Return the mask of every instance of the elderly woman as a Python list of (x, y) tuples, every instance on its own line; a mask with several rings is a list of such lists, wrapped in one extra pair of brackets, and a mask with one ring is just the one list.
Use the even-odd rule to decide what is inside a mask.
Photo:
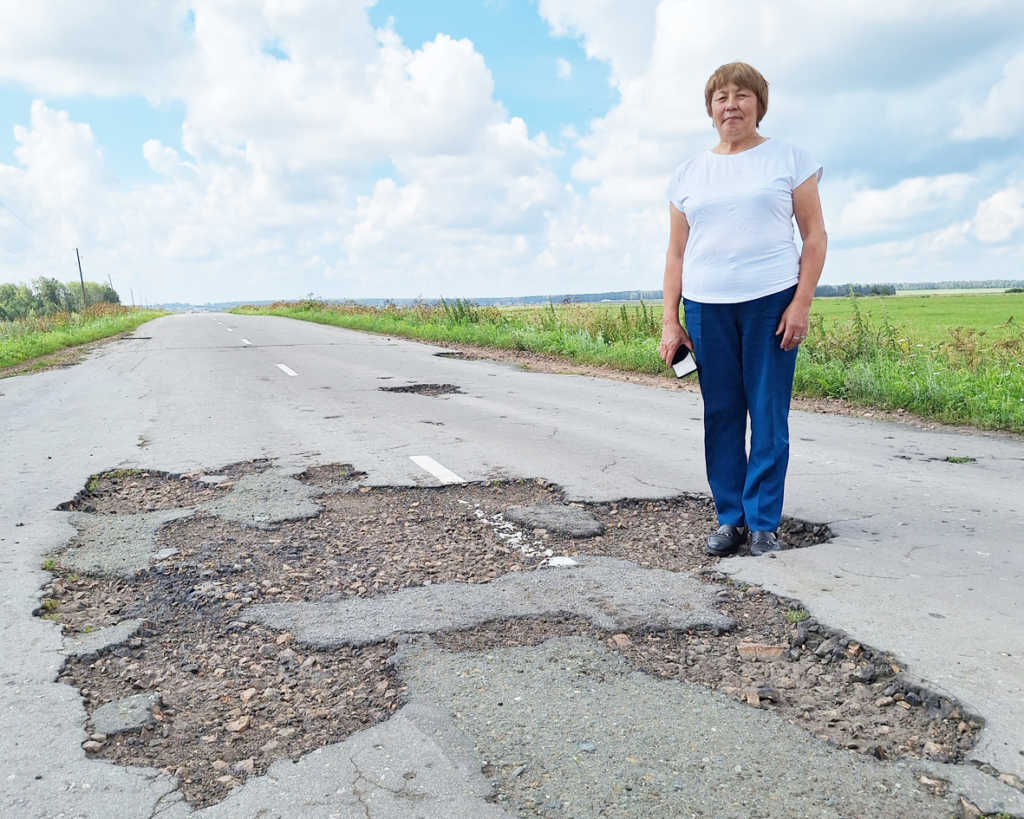
[[(768, 107), (768, 87), (765, 78), (752, 66), (738, 62), (720, 66), (705, 85), (705, 105), (719, 136), (718, 145), (680, 164), (669, 184), (670, 234), (664, 277), (664, 322), (659, 354), (669, 364), (682, 344), (694, 352), (704, 404), (706, 470), (720, 525), (707, 539), (706, 553), (720, 557), (737, 551), (750, 536), (750, 554), (759, 555), (780, 549), (776, 533), (781, 517), (789, 448), (788, 417), (797, 350), (808, 332), (810, 306), (825, 260), (826, 238), (818, 191), (822, 168), (805, 150), (757, 132)], [(794, 216), (802, 238), (802, 250), (797, 251), (792, 224)], [(679, 322), (679, 302), (683, 298), (686, 329)], [(750, 420), (749, 456), (745, 445), (748, 415)]]

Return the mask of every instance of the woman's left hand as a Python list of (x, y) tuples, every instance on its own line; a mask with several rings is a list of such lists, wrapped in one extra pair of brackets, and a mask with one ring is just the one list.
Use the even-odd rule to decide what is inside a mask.
[(781, 336), (781, 349), (788, 351), (794, 349), (806, 338), (808, 332), (810, 307), (798, 303), (794, 300), (788, 306), (782, 316), (776, 332), (776, 336)]

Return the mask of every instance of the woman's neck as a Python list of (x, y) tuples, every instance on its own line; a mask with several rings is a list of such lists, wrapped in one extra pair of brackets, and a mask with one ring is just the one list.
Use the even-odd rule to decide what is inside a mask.
[(768, 139), (762, 136), (755, 131), (753, 134), (732, 140), (720, 137), (720, 143), (711, 152), (718, 154), (732, 154), (742, 152), (761, 144)]

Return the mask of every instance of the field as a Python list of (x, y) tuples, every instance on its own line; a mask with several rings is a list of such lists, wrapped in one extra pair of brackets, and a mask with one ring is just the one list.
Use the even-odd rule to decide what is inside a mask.
[[(99, 304), (79, 313), (60, 313), (44, 317), (20, 319), (0, 323), (0, 376), (4, 370), (67, 348), (102, 339), (137, 327), (141, 324), (163, 314), (159, 311), (145, 310), (109, 304)], [(25, 369), (35, 369), (47, 366), (47, 361), (39, 361), (37, 367), (30, 366)]]
[[(795, 390), (799, 396), (840, 398), (858, 405), (906, 410), (928, 419), (1024, 433), (1024, 294), (971, 294), (818, 299), (813, 306), (811, 331), (798, 359)], [(670, 375), (657, 355), (661, 324), (661, 304), (575, 304), (509, 308), (481, 307), (462, 301), (407, 307), (375, 308), (352, 304), (334, 305), (308, 301), (238, 309), (242, 313), (279, 315), (351, 328), (438, 341), (445, 340), (498, 348), (556, 354), (582, 363), (601, 364), (628, 371)]]

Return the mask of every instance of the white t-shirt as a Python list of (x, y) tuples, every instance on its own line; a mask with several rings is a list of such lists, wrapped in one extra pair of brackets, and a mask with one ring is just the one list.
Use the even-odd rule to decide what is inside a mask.
[(771, 139), (737, 154), (717, 154), (708, 150), (679, 165), (668, 186), (668, 200), (685, 215), (690, 229), (683, 260), (683, 296), (693, 301), (708, 303), (739, 303), (781, 291), (798, 282), (799, 258), (794, 239), (792, 191), (815, 173), (820, 181), (823, 167), (804, 150), (776, 139)]

